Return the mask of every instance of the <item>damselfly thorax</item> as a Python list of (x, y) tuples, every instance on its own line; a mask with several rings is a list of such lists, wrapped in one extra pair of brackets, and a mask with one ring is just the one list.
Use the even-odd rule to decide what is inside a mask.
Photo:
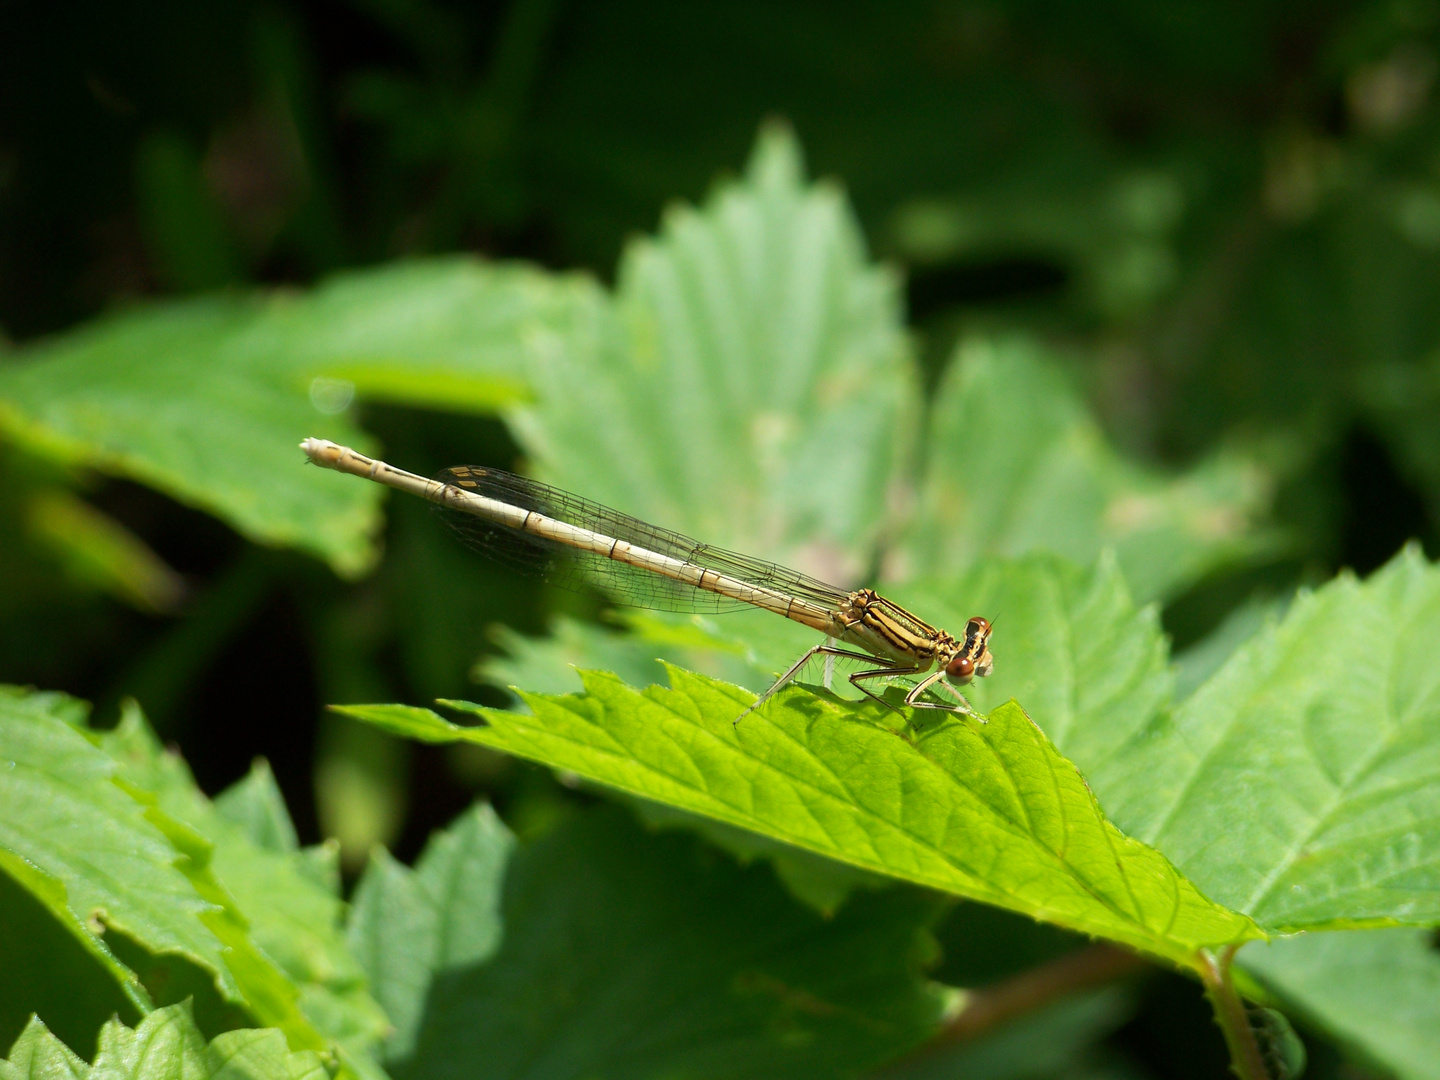
[[(566, 588), (594, 584), (620, 603), (673, 611), (725, 611), (749, 605), (771, 611), (821, 632), (827, 640), (809, 650), (746, 710), (742, 717), (765, 703), (815, 657), (846, 658), (869, 666), (848, 676), (853, 686), (890, 709), (895, 707), (865, 684), (876, 681), (918, 678), (904, 698), (905, 706), (961, 712), (979, 718), (957, 688), (994, 670), (988, 643), (993, 627), (984, 617), (971, 617), (960, 640), (868, 589), (845, 590), (778, 565), (702, 543), (536, 481), (495, 469), (459, 465), (431, 481), (329, 441), (311, 438), (300, 445), (314, 464), (374, 480), (426, 499), (439, 507), (446, 521), (469, 545), (516, 568), (537, 572)], [(923, 694), (945, 692), (951, 701), (923, 701)]]

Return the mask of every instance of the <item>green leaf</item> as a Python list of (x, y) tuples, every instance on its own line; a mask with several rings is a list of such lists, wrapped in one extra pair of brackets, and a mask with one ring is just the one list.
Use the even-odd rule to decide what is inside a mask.
[(194, 1080), (208, 1075), (204, 1037), (195, 1025), (189, 1005), (184, 1002), (154, 1011), (132, 1030), (114, 1021), (102, 1028), (98, 1050), (90, 1071), (92, 1080)]
[[(58, 884), (32, 870), (28, 884), (21, 884), (29, 865), (7, 854), (3, 858), (6, 868), (0, 871), (0, 957), (4, 957), (0, 991), (0, 1051), (20, 1035), (32, 1013), (48, 1017), (55, 1035), (84, 1054), (93, 1052), (95, 1034), (108, 1018), (117, 1014), (134, 1023), (144, 1014), (141, 1006), (126, 994), (126, 982), (134, 979), (128, 970), (116, 970), (115, 960), (100, 949), (84, 923), (74, 918), (63, 922), (55, 917), (54, 907), (64, 908), (64, 895)], [(61, 891), (48, 903), (39, 899), (48, 884)]]
[(806, 185), (798, 145), (786, 128), (763, 130), (744, 179), (722, 185), (700, 210), (673, 207), (656, 239), (633, 242), (621, 262), (613, 312), (590, 330), (544, 350), (532, 378), (543, 391), (534, 406), (512, 414), (512, 426), (541, 475), (585, 496), (711, 542), (792, 562), (831, 580), (853, 580), (866, 570), (888, 521), (886, 511), (916, 427), (917, 381), (904, 331), (897, 277), (867, 263), (862, 234), (841, 192), (830, 184)]
[(0, 1059), (0, 1080), (324, 1080), (329, 1074), (321, 1057), (312, 1051), (289, 1052), (284, 1035), (276, 1029), (241, 1029), (220, 1034), (207, 1046), (185, 1002), (150, 1012), (133, 1030), (113, 1018), (102, 1027), (93, 1064), (88, 1064), (53, 1035), (36, 1016), (10, 1049), (8, 1061)]
[[(363, 991), (361, 974), (338, 941), (338, 901), (296, 868), (280, 870), (281, 858), (248, 850), (239, 829), (223, 823), (193, 785), (178, 758), (163, 755), (132, 705), (117, 730), (100, 736), (73, 725), (69, 702), (52, 696), (9, 693), (0, 695), (0, 865), (102, 960), (142, 1013), (150, 1010), (150, 997), (132, 969), (100, 937), (108, 927), (120, 932), (116, 950), (129, 941), (161, 963), (171, 958), (206, 974), (222, 1000), (240, 1006), (262, 1023), (281, 1028), (296, 1047), (322, 1048), (326, 1041), (306, 1014), (313, 1014), (334, 1039), (362, 1046), (384, 1023)], [(237, 895), (255, 912), (254, 934)], [(267, 953), (272, 948), (294, 978)]]
[(1121, 826), (1163, 850), (1208, 894), (1277, 931), (1399, 923), (1427, 925), (1440, 921), (1440, 829), (1440, 665), (1440, 571), (1410, 547), (1364, 583), (1347, 574), (1296, 600), (1283, 621), (1257, 634), (1171, 716), (1163, 716), (1140, 733), (1095, 788)]
[(240, 1029), (219, 1034), (206, 1049), (206, 1062), (213, 1080), (326, 1080), (330, 1075), (319, 1055), (312, 1051), (291, 1052), (282, 1033), (274, 1029)]
[[(344, 903), (313, 876), (300, 852), (262, 847), (207, 800), (178, 756), (164, 752), (134, 703), (127, 704), (118, 727), (99, 737), (99, 746), (121, 764), (125, 782), (152, 794), (160, 810), (202, 837), (210, 847), (209, 863), (230, 907), (243, 919), (249, 939), (264, 953), (257, 967), (273, 962), (299, 991), (298, 1006), (315, 1030), (357, 1053), (374, 1046), (389, 1025), (366, 989), (364, 971), (346, 946), (341, 928)], [(300, 1045), (324, 1045), (267, 1015), (266, 1020), (285, 1028)], [(293, 828), (286, 814), (282, 821), (269, 820), (266, 828), (293, 838)], [(263, 794), (269, 771), (249, 782), (261, 787), (260, 799), (279, 798)], [(244, 953), (232, 947), (227, 959), (233, 966)]]
[(41, 901), (103, 960), (140, 1010), (148, 1011), (150, 1000), (134, 975), (116, 960), (100, 936), (105, 926), (116, 927), (153, 950), (183, 955), (211, 973), (221, 994), (234, 1002), (244, 997), (224, 957), (224, 947), (207, 921), (218, 909), (201, 896), (191, 878), (176, 865), (182, 857), (145, 805), (118, 783), (118, 765), (76, 729), (33, 700), (8, 694), (0, 695), (0, 855), (6, 871)]
[(1248, 947), (1238, 954), (1238, 963), (1299, 1014), (1404, 1080), (1440, 1080), (1440, 953), (1436, 950), (1432, 932), (1404, 927), (1339, 933), (1304, 934)]
[(370, 977), (394, 1029), (384, 1048), (391, 1061), (410, 1055), (432, 981), (442, 971), (485, 962), (498, 946), (501, 934), (500, 891), (514, 838), (487, 805), (477, 805), (444, 831), (431, 837), (413, 872), (378, 848), (356, 890), (348, 931), (349, 946)]
[(0, 369), (0, 433), (33, 452), (148, 484), (189, 505), (213, 513), (259, 544), (297, 546), (329, 561), (339, 571), (356, 574), (374, 563), (372, 535), (379, 526), (379, 491), (307, 468), (294, 445), (311, 433), (367, 446), (345, 410), (351, 396), (489, 413), (528, 395), (525, 371), (536, 353), (599, 303), (600, 293), (583, 279), (552, 277), (521, 266), (492, 266), (454, 259), (398, 265), (339, 276), (309, 295), (225, 296), (149, 307), (97, 323), (28, 350)]
[(952, 577), (986, 554), (1017, 555), (1036, 549), (1058, 553), (1082, 564), (1091, 564), (1105, 547), (1113, 547), (1135, 594), (1146, 600), (1173, 594), (1218, 566), (1259, 553), (1274, 542), (1254, 530), (1270, 501), (1271, 478), (1254, 462), (1223, 453), (1180, 477), (1169, 478), (1125, 460), (1111, 447), (1053, 360), (1037, 345), (1021, 339), (972, 339), (961, 344), (936, 399), (927, 468), (912, 532), (895, 569), (907, 575)]
[(25, 1029), (10, 1049), (8, 1060), (0, 1060), (0, 1080), (84, 1080), (89, 1069), (87, 1064), (50, 1033), (38, 1018), (32, 1017)]
[(283, 854), (297, 851), (299, 847), (295, 828), (269, 765), (264, 759), (256, 759), (246, 776), (219, 794), (214, 801), (214, 811), (227, 821), (239, 827), (252, 844), (269, 851)]
[(554, 619), (548, 637), (528, 637), (499, 626), (493, 635), (505, 654), (485, 658), (475, 667), (475, 677), (498, 686), (556, 693), (581, 689), (577, 668), (609, 670), (621, 675), (630, 685), (647, 686), (663, 676), (662, 660), (761, 692), (817, 639), (814, 631), (758, 610), (733, 611), (714, 616), (677, 614), (630, 609), (617, 612), (614, 618), (626, 632), (562, 616)]
[(950, 581), (893, 588), (886, 594), (932, 623), (960, 633), (970, 615), (985, 615), (996, 626), (991, 641), (996, 660), (994, 674), (965, 688), (966, 696), (983, 712), (1010, 699), (1025, 701), (1027, 713), (1063, 753), (1075, 761), (1091, 784), (1114, 768), (1116, 755), (1169, 703), (1172, 685), (1165, 642), (1154, 606), (1137, 610), (1115, 559), (1103, 554), (1092, 568), (1082, 570), (1063, 559), (1038, 554), (1016, 559), (987, 559)]
[[(982, 712), (1013, 698), (1027, 703), (1027, 712), (1062, 752), (1076, 761), (1089, 779), (1119, 766), (1112, 759), (1169, 704), (1172, 680), (1157, 612), (1152, 606), (1137, 610), (1115, 560), (1106, 554), (1087, 570), (1052, 555), (1035, 554), (1015, 559), (988, 558), (954, 578), (886, 588), (885, 594), (933, 624), (958, 633), (971, 615), (983, 614), (995, 621), (996, 673), (964, 691)], [(577, 667), (615, 671), (630, 685), (649, 685), (662, 673), (656, 658), (761, 692), (819, 638), (814, 632), (764, 612), (739, 612), (710, 617), (636, 612), (623, 615), (627, 636), (565, 618), (557, 621), (553, 636), (539, 640), (506, 633), (501, 640), (510, 656), (486, 661), (479, 670), (488, 681), (544, 692), (559, 692), (578, 686)], [(818, 678), (818, 665), (804, 676)]]
[[(959, 632), (970, 615), (983, 614), (998, 620), (993, 646), (997, 656), (995, 674), (968, 687), (965, 694), (983, 711), (1013, 698), (1027, 702), (1030, 715), (1061, 751), (1077, 762), (1089, 779), (1124, 766), (1114, 756), (1168, 704), (1172, 681), (1155, 609), (1136, 610), (1115, 560), (1105, 555), (1087, 571), (1056, 557), (1037, 554), (1017, 559), (987, 559), (952, 581), (908, 584), (885, 592), (931, 623)], [(624, 616), (627, 636), (571, 620), (558, 620), (552, 638), (536, 639), (504, 635), (508, 658), (487, 661), (480, 670), (488, 680), (544, 692), (563, 691), (579, 685), (575, 667), (612, 670), (633, 686), (653, 683), (662, 671), (655, 658), (762, 691), (818, 638), (813, 632), (761, 611), (707, 617), (635, 612)], [(818, 665), (805, 677), (818, 679)]]
[(949, 996), (924, 980), (919, 969), (935, 955), (928, 928), (942, 905), (915, 889), (859, 894), (829, 920), (791, 901), (765, 867), (741, 867), (688, 835), (646, 836), (619, 808), (602, 807), (574, 815), (549, 833), (515, 851), (505, 875), (503, 942), (488, 962), (457, 966), (436, 976), (413, 1055), (394, 1069), (407, 1080), (468, 1076), (586, 1076), (850, 1077), (913, 1046), (932, 1031)]
[(432, 742), (470, 741), (569, 771), (609, 787), (708, 816), (865, 869), (995, 904), (1136, 947), (1184, 964), (1196, 948), (1260, 936), (1250, 920), (1211, 903), (1156, 851), (1124, 836), (1107, 822), (1081, 777), (1013, 701), (993, 711), (985, 726), (951, 717), (933, 719), (912, 739), (877, 722), (890, 717), (877, 705), (851, 706), (791, 688), (737, 725), (734, 721), (753, 698), (743, 690), (671, 668), (672, 689), (633, 690), (609, 674), (585, 673), (586, 696), (523, 695), (532, 714), (507, 713), (462, 703), (446, 703), (488, 723), (486, 727), (460, 727), (425, 709), (402, 706), (347, 706), (338, 710), (400, 734)]

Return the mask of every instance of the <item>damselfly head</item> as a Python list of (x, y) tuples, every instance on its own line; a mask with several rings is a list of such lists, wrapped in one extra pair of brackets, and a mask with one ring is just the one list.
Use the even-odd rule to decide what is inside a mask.
[(969, 683), (976, 677), (985, 677), (993, 672), (993, 658), (988, 648), (988, 641), (992, 631), (992, 624), (982, 617), (976, 616), (968, 620), (963, 641), (946, 666), (946, 675), (950, 682), (961, 685)]

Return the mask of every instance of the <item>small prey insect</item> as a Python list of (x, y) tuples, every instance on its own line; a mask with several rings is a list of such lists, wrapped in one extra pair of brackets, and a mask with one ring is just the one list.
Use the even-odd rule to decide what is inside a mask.
[[(835, 657), (860, 662), (868, 666), (848, 676), (851, 685), (886, 707), (899, 711), (866, 683), (901, 678), (918, 680), (904, 697), (906, 707), (958, 712), (982, 720), (957, 688), (992, 673), (991, 623), (978, 615), (968, 620), (962, 638), (937, 629), (870, 589), (845, 590), (780, 566), (704, 544), (536, 481), (497, 469), (457, 466), (430, 480), (325, 440), (310, 438), (300, 444), (312, 463), (375, 481), (424, 498), (439, 507), (446, 521), (468, 544), (514, 567), (534, 571), (567, 588), (595, 584), (620, 603), (671, 611), (726, 611), (748, 605), (771, 611), (822, 633), (826, 640), (807, 651), (734, 722), (763, 705), (818, 655), (826, 658), (827, 675)], [(949, 701), (923, 701), (926, 692), (949, 695)]]

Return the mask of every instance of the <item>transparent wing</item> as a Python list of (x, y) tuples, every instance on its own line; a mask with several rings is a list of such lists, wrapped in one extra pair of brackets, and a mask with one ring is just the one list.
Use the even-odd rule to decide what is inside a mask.
[[(834, 607), (848, 598), (848, 591), (775, 564), (708, 545), (679, 533), (663, 529), (543, 483), (497, 469), (458, 465), (437, 475), (437, 481), (629, 543), (669, 557), (827, 607)], [(667, 611), (718, 612), (747, 607), (743, 601), (702, 590), (671, 578), (566, 545), (439, 502), (435, 512), (469, 546), (518, 571), (539, 576), (559, 586), (578, 591), (597, 586), (619, 604)]]

